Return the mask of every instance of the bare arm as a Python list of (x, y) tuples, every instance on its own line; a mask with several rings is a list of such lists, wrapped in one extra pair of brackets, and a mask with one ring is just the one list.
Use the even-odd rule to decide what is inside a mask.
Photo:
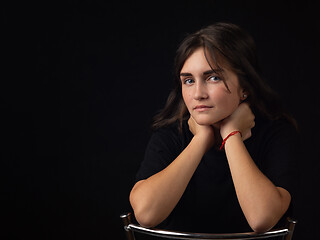
[(214, 137), (213, 134), (213, 130), (210, 126), (202, 127), (203, 128), (208, 128), (206, 131), (198, 131), (189, 144), (179, 156), (166, 168), (160, 172), (148, 178), (148, 179), (137, 182), (130, 193), (130, 201), (134, 211), (137, 221), (142, 225), (148, 227), (152, 227), (159, 224), (168, 217), (180, 199), (203, 156), (206, 151), (212, 146)]
[[(239, 133), (233, 136), (232, 136), (226, 141), (225, 148), (226, 153), (236, 192), (242, 210), (249, 224), (254, 231), (263, 232), (272, 228), (280, 219), (286, 211), (288, 209), (291, 199), (289, 192), (282, 188), (276, 186), (258, 169), (247, 150)], [(231, 117), (224, 122), (220, 129), (222, 137), (226, 136), (228, 132), (235, 130), (240, 130), (245, 138), (251, 137), (251, 129), (254, 125), (254, 117), (248, 105), (241, 105)]]

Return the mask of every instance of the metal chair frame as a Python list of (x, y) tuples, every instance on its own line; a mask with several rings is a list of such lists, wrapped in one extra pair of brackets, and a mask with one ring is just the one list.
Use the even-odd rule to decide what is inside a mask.
[(146, 228), (141, 226), (137, 224), (132, 223), (132, 213), (121, 214), (120, 218), (123, 220), (124, 227), (128, 240), (135, 240), (134, 232), (141, 233), (147, 235), (159, 237), (168, 239), (191, 240), (217, 240), (222, 239), (226, 240), (245, 239), (266, 239), (268, 238), (282, 236), (284, 240), (291, 240), (294, 231), (295, 225), (298, 222), (289, 218), (287, 219), (287, 223), (285, 227), (271, 230), (267, 232), (261, 233), (252, 232), (240, 233), (227, 233), (223, 234), (205, 233), (196, 233), (173, 231), (165, 230), (153, 228)]

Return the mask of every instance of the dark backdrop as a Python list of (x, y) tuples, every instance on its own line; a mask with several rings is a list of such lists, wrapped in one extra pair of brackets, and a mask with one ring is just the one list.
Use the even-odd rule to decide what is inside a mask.
[(173, 0), (169, 5), (158, 1), (129, 2), (111, 1), (70, 1), (46, 3), (3, 3), (2, 18), (2, 73), (0, 89), (1, 99), (1, 196), (2, 202), (1, 217), (5, 222), (0, 233), (10, 239), (109, 239), (125, 239), (119, 215), (130, 210), (128, 196), (150, 135), (150, 123), (153, 116), (164, 104), (172, 84), (172, 66), (176, 48), (185, 35), (216, 21), (230, 21), (240, 25), (249, 31), (256, 41), (262, 69), (271, 86), (281, 94), (287, 107), (299, 122), (304, 156), (301, 160), (301, 183), (298, 187), (300, 195), (296, 211), (297, 225), (295, 239), (316, 238), (312, 231), (317, 228), (319, 221), (319, 125), (319, 17), (314, 4), (308, 1), (229, 1), (186, 1), (179, 3)]

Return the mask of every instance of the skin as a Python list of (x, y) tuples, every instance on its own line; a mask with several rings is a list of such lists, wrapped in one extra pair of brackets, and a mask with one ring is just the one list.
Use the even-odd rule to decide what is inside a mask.
[[(282, 188), (276, 186), (258, 169), (247, 150), (243, 142), (251, 136), (251, 130), (254, 126), (254, 116), (248, 104), (242, 102), (246, 97), (246, 92), (239, 84), (237, 75), (226, 67), (220, 72), (213, 72), (206, 59), (202, 48), (197, 48), (186, 61), (181, 71), (182, 91), (183, 98), (190, 114), (189, 127), (194, 136), (189, 144), (182, 152), (167, 168), (145, 180), (137, 181), (130, 194), (130, 199), (137, 221), (142, 225), (148, 227), (156, 226), (169, 216), (183, 194), (194, 172), (198, 166), (203, 156), (219, 139), (224, 138), (233, 131), (240, 131), (243, 135), (236, 134), (228, 138), (225, 144), (225, 150), (229, 166), (239, 202), (243, 212), (251, 228), (257, 232), (263, 232), (272, 228), (288, 209), (291, 199), (289, 192)], [(230, 91), (226, 89), (223, 78)]]

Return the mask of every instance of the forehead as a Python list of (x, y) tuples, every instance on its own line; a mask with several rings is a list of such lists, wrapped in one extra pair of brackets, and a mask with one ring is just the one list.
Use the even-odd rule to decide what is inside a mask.
[(216, 72), (234, 72), (229, 66), (229, 65), (226, 59), (218, 54), (214, 53), (210, 53), (206, 48), (205, 53), (203, 47), (200, 47), (195, 49), (185, 61), (180, 71), (180, 73), (187, 72), (204, 72), (209, 70), (213, 70)]
[[(182, 67), (181, 72), (198, 72), (210, 70), (211, 68), (205, 56), (203, 48), (197, 48), (197, 49), (193, 51), (191, 55), (187, 58)], [(211, 66), (214, 68), (216, 68), (216, 66)]]

